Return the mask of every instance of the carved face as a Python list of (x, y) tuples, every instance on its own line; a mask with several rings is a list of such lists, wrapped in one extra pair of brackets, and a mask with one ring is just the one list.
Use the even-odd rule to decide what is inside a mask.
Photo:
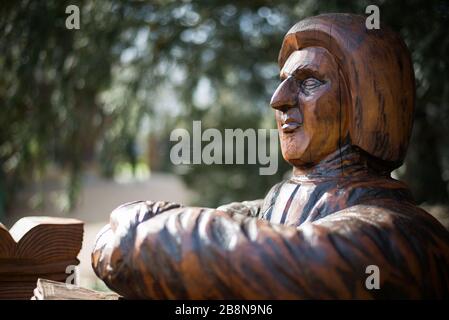
[(276, 111), (276, 119), (280, 137), (282, 153), (285, 160), (298, 167), (314, 165), (331, 153), (337, 150), (343, 139), (347, 134), (347, 119), (346, 112), (348, 103), (345, 84), (340, 78), (338, 65), (333, 57), (326, 49), (318, 47), (309, 47), (304, 49), (292, 52), (282, 68), (280, 75), (282, 82), (273, 94), (270, 104)]

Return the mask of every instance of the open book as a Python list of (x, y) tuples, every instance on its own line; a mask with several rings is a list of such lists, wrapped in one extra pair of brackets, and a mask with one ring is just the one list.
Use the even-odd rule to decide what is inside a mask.
[(35, 300), (117, 300), (121, 297), (115, 293), (111, 292), (104, 292), (96, 291), (88, 289), (73, 285), (68, 285), (64, 283), (58, 282), (53, 281), (45, 279), (38, 279), (36, 287), (34, 290), (34, 296), (30, 299)]
[(4, 225), (0, 224), (0, 299), (15, 299), (22, 298), (29, 299), (32, 295), (38, 278), (45, 278), (57, 281), (65, 281), (70, 274), (66, 272), (69, 266), (75, 266), (79, 264), (77, 256), (81, 248), (83, 235), (83, 222), (75, 219), (51, 217), (26, 217), (21, 219), (8, 231)]

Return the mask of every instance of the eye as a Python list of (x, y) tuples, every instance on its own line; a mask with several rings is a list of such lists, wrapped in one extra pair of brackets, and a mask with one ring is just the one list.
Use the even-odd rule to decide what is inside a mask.
[(302, 90), (306, 92), (307, 93), (317, 88), (323, 84), (323, 82), (315, 78), (308, 78), (304, 80), (303, 80), (300, 85)]

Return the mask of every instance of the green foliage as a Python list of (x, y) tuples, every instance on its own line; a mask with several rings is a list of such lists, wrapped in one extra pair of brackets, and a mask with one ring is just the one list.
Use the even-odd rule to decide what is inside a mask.
[[(448, 48), (448, 3), (440, 1), (282, 1), (259, 0), (230, 4), (221, 0), (191, 2), (187, 1), (45, 1), (25, 0), (3, 4), (0, 13), (0, 177), (0, 207), (6, 208), (18, 188), (45, 175), (48, 164), (55, 164), (67, 172), (70, 203), (74, 204), (80, 184), (80, 176), (87, 164), (98, 163), (104, 175), (113, 176), (119, 162), (138, 163), (134, 142), (146, 120), (154, 131), (168, 143), (168, 132), (177, 127), (191, 127), (192, 120), (202, 120), (205, 127), (225, 128), (274, 127), (273, 113), (268, 106), (269, 99), (278, 81), (277, 56), (283, 36), (290, 26), (304, 17), (325, 12), (351, 12), (363, 14), (368, 4), (378, 4), (381, 11), (381, 20), (401, 33), (413, 53), (417, 82), (417, 107), (415, 131), (403, 175), (410, 184), (419, 201), (448, 202), (447, 181), (449, 177), (448, 120), (449, 113)], [(183, 177), (188, 186), (196, 190), (201, 196), (196, 202), (201, 205), (214, 206), (227, 201), (260, 198), (274, 182), (279, 180), (289, 167), (280, 160), (281, 167), (277, 176), (258, 176), (258, 166), (192, 166)], [(74, 3), (81, 8), (81, 30), (65, 29), (65, 7)], [(195, 95), (201, 81), (208, 83), (212, 100), (205, 103), (198, 102)], [(161, 98), (161, 92), (167, 88), (176, 96), (177, 106)], [(169, 149), (165, 148), (161, 156), (167, 158)]]

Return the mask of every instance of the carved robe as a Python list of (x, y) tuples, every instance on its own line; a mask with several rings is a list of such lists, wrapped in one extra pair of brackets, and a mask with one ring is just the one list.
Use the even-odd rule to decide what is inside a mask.
[[(400, 182), (374, 171), (362, 154), (348, 147), (343, 154), (335, 153), (319, 165), (313, 174), (307, 177), (293, 177), (273, 187), (265, 199), (262, 209), (259, 201), (224, 206), (217, 209), (183, 208), (176, 204), (144, 202), (131, 203), (118, 208), (111, 214), (111, 222), (99, 236), (93, 255), (94, 268), (99, 276), (113, 289), (128, 298), (173, 299), (220, 299), (224, 298), (265, 299), (436, 298), (449, 297), (449, 234), (432, 216), (415, 206), (409, 190)], [(380, 268), (380, 290), (367, 290), (365, 281), (367, 277), (366, 268), (372, 264)]]

